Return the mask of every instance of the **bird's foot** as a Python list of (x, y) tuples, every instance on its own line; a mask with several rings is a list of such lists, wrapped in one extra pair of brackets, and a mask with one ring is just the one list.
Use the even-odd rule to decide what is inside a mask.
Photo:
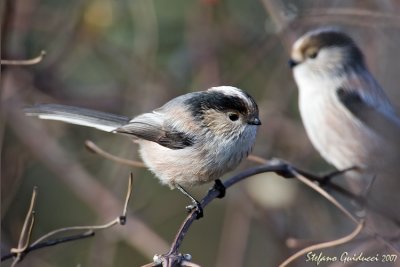
[(181, 186), (178, 184), (177, 183), (176, 188), (180, 191), (187, 197), (191, 200), (192, 204), (193, 205), (190, 205), (186, 206), (186, 209), (189, 213), (195, 210), (196, 214), (196, 219), (200, 219), (201, 218), (204, 216), (203, 209), (200, 202), (198, 201)]
[(216, 179), (215, 182), (215, 183), (211, 189), (210, 190), (214, 189), (215, 190), (219, 192), (218, 196), (216, 197), (219, 198), (224, 198), (226, 194), (226, 188), (220, 179)]
[(203, 217), (204, 215), (203, 209), (201, 205), (201, 203), (196, 200), (192, 202), (194, 203), (193, 204), (186, 206), (186, 209), (189, 213), (195, 210), (197, 220)]

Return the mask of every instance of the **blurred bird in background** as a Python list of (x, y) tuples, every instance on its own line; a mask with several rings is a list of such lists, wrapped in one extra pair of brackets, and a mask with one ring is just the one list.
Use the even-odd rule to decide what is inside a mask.
[[(364, 196), (368, 202), (367, 207), (376, 212), (372, 221), (376, 231), (382, 235), (389, 234), (392, 238), (396, 229), (399, 233), (400, 211), (399, 205), (400, 201), (400, 178), (398, 174), (400, 161), (400, 119), (385, 93), (371, 74), (366, 66), (363, 54), (352, 38), (337, 29), (327, 28), (320, 28), (306, 33), (293, 44), (289, 63), (299, 90), (299, 107), (302, 120), (309, 138), (314, 146), (325, 160), (340, 170), (355, 166), (358, 170), (351, 171), (347, 176), (351, 189), (356, 193)], [(380, 216), (387, 220), (379, 221)], [(387, 227), (386, 223), (390, 224), (393, 227)]]

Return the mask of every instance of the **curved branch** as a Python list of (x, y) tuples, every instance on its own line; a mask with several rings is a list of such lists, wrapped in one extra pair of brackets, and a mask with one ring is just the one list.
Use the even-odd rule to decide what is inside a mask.
[[(288, 171), (288, 164), (273, 160), (264, 165), (254, 167), (246, 170), (238, 174), (227, 180), (223, 184), (226, 189), (243, 180), (251, 176), (261, 173), (269, 172), (273, 172)], [(166, 254), (169, 255), (176, 254), (179, 249), (184, 238), (187, 232), (192, 224), (196, 219), (196, 215), (195, 210), (190, 213), (181, 226), (170, 249), (170, 251)], [(207, 206), (207, 205), (219, 195), (219, 191), (218, 191), (213, 188), (211, 188), (207, 194), (200, 202), (203, 208)]]
[(10, 255), (11, 254), (15, 256), (14, 260), (11, 265), (12, 267), (22, 260), (25, 251), (28, 249), (31, 235), (34, 224), (34, 212), (35, 214), (34, 208), (36, 203), (37, 193), (37, 187), (34, 187), (33, 190), (30, 205), (21, 231), (19, 240), (17, 248), (13, 248), (12, 247)]
[[(261, 158), (252, 156), (250, 160), (264, 163), (264, 165), (260, 165), (246, 170), (226, 180), (223, 184), (226, 189), (247, 178), (260, 173), (273, 172), (285, 178), (295, 178), (302, 182), (316, 191), (337, 207), (342, 213), (357, 225), (356, 229), (349, 235), (339, 239), (314, 245), (301, 250), (286, 260), (282, 266), (286, 265), (303, 254), (308, 252), (308, 249), (331, 247), (345, 243), (353, 239), (362, 230), (364, 225), (363, 221), (356, 218), (333, 197), (322, 188), (321, 185), (328, 186), (333, 190), (341, 193), (355, 200), (362, 201), (356, 196), (349, 191), (332, 182), (331, 179), (333, 176), (341, 174), (353, 168), (337, 172), (327, 176), (317, 176), (298, 169), (287, 163), (278, 159), (270, 160), (264, 160)], [(185, 237), (191, 226), (196, 219), (196, 214), (194, 209), (185, 219), (177, 233), (168, 253), (161, 255), (156, 255), (154, 262), (143, 266), (161, 266), (165, 267), (176, 266), (183, 266), (183, 262), (187, 262), (187, 256), (178, 252), (181, 245)], [(202, 207), (204, 208), (219, 195), (219, 191), (211, 187), (206, 196), (200, 202)], [(320, 185), (313, 183), (317, 181)]]
[(13, 60), (1, 59), (0, 62), (1, 65), (5, 65), (20, 66), (34, 65), (40, 63), (43, 59), (45, 57), (46, 53), (43, 49), (38, 56), (34, 58), (25, 60)]
[[(94, 236), (95, 231), (106, 229), (118, 224), (125, 225), (126, 221), (127, 207), (131, 194), (133, 177), (132, 172), (129, 177), (128, 187), (123, 208), (122, 215), (121, 215), (109, 222), (102, 225), (80, 226), (67, 227), (54, 230), (42, 236), (29, 245), (30, 235), (33, 225), (33, 210), (37, 193), (37, 189), (35, 186), (33, 193), (31, 203), (22, 229), (18, 247), (11, 249), (10, 253), (1, 257), (1, 261), (3, 261), (15, 257), (15, 258), (11, 266), (13, 266), (20, 262), (25, 255), (32, 251), (42, 248), (85, 238)], [(49, 239), (57, 234), (65, 232), (77, 231), (79, 230), (88, 230), (83, 233), (56, 239)]]
[(121, 164), (130, 166), (135, 167), (143, 168), (146, 167), (144, 163), (143, 162), (130, 160), (118, 157), (104, 150), (99, 147), (93, 142), (89, 140), (88, 140), (86, 141), (85, 142), (85, 147), (90, 151), (93, 153), (97, 154), (107, 159), (115, 162)]
[(309, 246), (297, 252), (288, 258), (282, 263), (278, 266), (280, 267), (284, 267), (295, 260), (296, 259), (305, 254), (311, 251), (332, 247), (339, 245), (344, 244), (350, 241), (356, 237), (361, 231), (363, 228), (364, 224), (363, 220), (362, 222), (358, 223), (357, 227), (350, 234), (338, 239), (321, 243)]
[[(192, 224), (196, 219), (196, 213), (194, 209), (185, 219), (177, 233), (168, 253), (163, 255), (156, 255), (156, 259), (154, 263), (151, 263), (143, 266), (184, 266), (181, 264), (185, 261), (187, 265), (186, 255), (181, 255), (178, 251), (186, 235)], [(279, 160), (271, 160), (265, 164), (248, 169), (230, 178), (223, 183), (226, 189), (243, 180), (254, 175), (261, 173), (269, 172), (284, 173), (290, 171), (287, 164)], [(206, 196), (200, 201), (202, 207), (204, 208), (213, 200), (218, 197), (219, 191), (211, 187)]]

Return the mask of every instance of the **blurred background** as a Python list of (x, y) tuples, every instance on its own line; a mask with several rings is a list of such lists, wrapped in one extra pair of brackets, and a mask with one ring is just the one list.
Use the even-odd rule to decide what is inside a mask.
[[(253, 153), (264, 158), (279, 157), (314, 173), (325, 173), (332, 170), (311, 146), (300, 120), (297, 104), (297, 90), (287, 63), (290, 48), (294, 40), (308, 30), (321, 26), (339, 26), (353, 37), (365, 53), (368, 66), (399, 111), (400, 104), (399, 76), (400, 2), (385, 0), (284, 1), (272, 0), (117, 0), (64, 1), (54, 0), (3, 0), (1, 4), (1, 59), (25, 59), (35, 57), (44, 49), (47, 54), (43, 61), (33, 66), (2, 66), (0, 98), (1, 194), (1, 255), (16, 246), (34, 186), (40, 188), (32, 240), (56, 228), (68, 226), (102, 224), (120, 215), (130, 172), (134, 174), (134, 186), (127, 225), (98, 232), (95, 237), (39, 250), (28, 255), (18, 266), (139, 266), (151, 262), (153, 254), (166, 252), (186, 214), (187, 199), (178, 192), (161, 185), (148, 170), (120, 165), (89, 152), (84, 145), (85, 140), (91, 140), (107, 151), (124, 158), (138, 160), (137, 146), (128, 138), (104, 133), (93, 129), (24, 117), (20, 111), (21, 107), (37, 103), (61, 103), (132, 116), (152, 110), (174, 97), (187, 92), (201, 90), (218, 85), (232, 85), (248, 91), (258, 101), (262, 123)], [(193, 261), (203, 266), (276, 266), (296, 251), (312, 243), (338, 238), (351, 232), (355, 225), (323, 198), (296, 180), (286, 180), (271, 174), (261, 174), (229, 188), (226, 198), (212, 202), (205, 210), (205, 219), (195, 222), (185, 239), (180, 252), (192, 254)], [(324, 251), (329, 255), (356, 250), (359, 244), (355, 241), (346, 245)], [(209, 185), (189, 190), (199, 199), (204, 196)], [(244, 161), (235, 172), (254, 166), (254, 162)], [(291, 266), (311, 266), (304, 257)]]

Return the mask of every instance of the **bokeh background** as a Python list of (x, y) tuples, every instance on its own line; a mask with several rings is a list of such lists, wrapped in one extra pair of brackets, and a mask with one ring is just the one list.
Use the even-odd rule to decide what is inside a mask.
[[(1, 66), (1, 83), (0, 143), (1, 149), (1, 254), (17, 244), (33, 187), (38, 185), (39, 191), (33, 239), (57, 228), (68, 226), (102, 224), (120, 214), (130, 171), (134, 176), (134, 187), (127, 224), (97, 233), (96, 237), (40, 250), (28, 255), (19, 266), (138, 266), (151, 262), (153, 254), (166, 252), (186, 214), (184, 208), (188, 202), (180, 193), (163, 186), (147, 170), (120, 165), (89, 152), (84, 146), (85, 140), (91, 140), (104, 149), (121, 157), (138, 160), (137, 147), (129, 138), (109, 134), (88, 128), (26, 118), (20, 112), (21, 107), (35, 103), (62, 103), (132, 116), (154, 109), (174, 97), (187, 92), (206, 89), (216, 85), (232, 85), (244, 89), (256, 98), (260, 108), (262, 122), (253, 154), (266, 158), (279, 157), (316, 173), (324, 173), (334, 169), (322, 161), (307, 139), (297, 108), (297, 90), (290, 71), (286, 64), (292, 42), (307, 30), (322, 26), (339, 26), (353, 37), (365, 53), (368, 65), (398, 110), (400, 106), (399, 74), (400, 64), (400, 2), (385, 0), (298, 1), (260, 0), (92, 0), (88, 1), (30, 0), (2, 0), (1, 4), (1, 59), (25, 59), (35, 57), (43, 50), (48, 54), (40, 64), (29, 66)], [(271, 174), (262, 174), (243, 182), (230, 189), (225, 199), (215, 201), (205, 209), (205, 218), (195, 223), (185, 239), (181, 251), (193, 255), (193, 261), (203, 266), (276, 266), (294, 252), (314, 242), (334, 239), (350, 233), (355, 226), (326, 200), (295, 180), (286, 180)], [(328, 254), (357, 249), (356, 241), (327, 251)], [(189, 189), (199, 199), (205, 194), (209, 186)], [(253, 161), (245, 161), (234, 173), (254, 165)], [(292, 266), (311, 266), (303, 258), (296, 261)]]

